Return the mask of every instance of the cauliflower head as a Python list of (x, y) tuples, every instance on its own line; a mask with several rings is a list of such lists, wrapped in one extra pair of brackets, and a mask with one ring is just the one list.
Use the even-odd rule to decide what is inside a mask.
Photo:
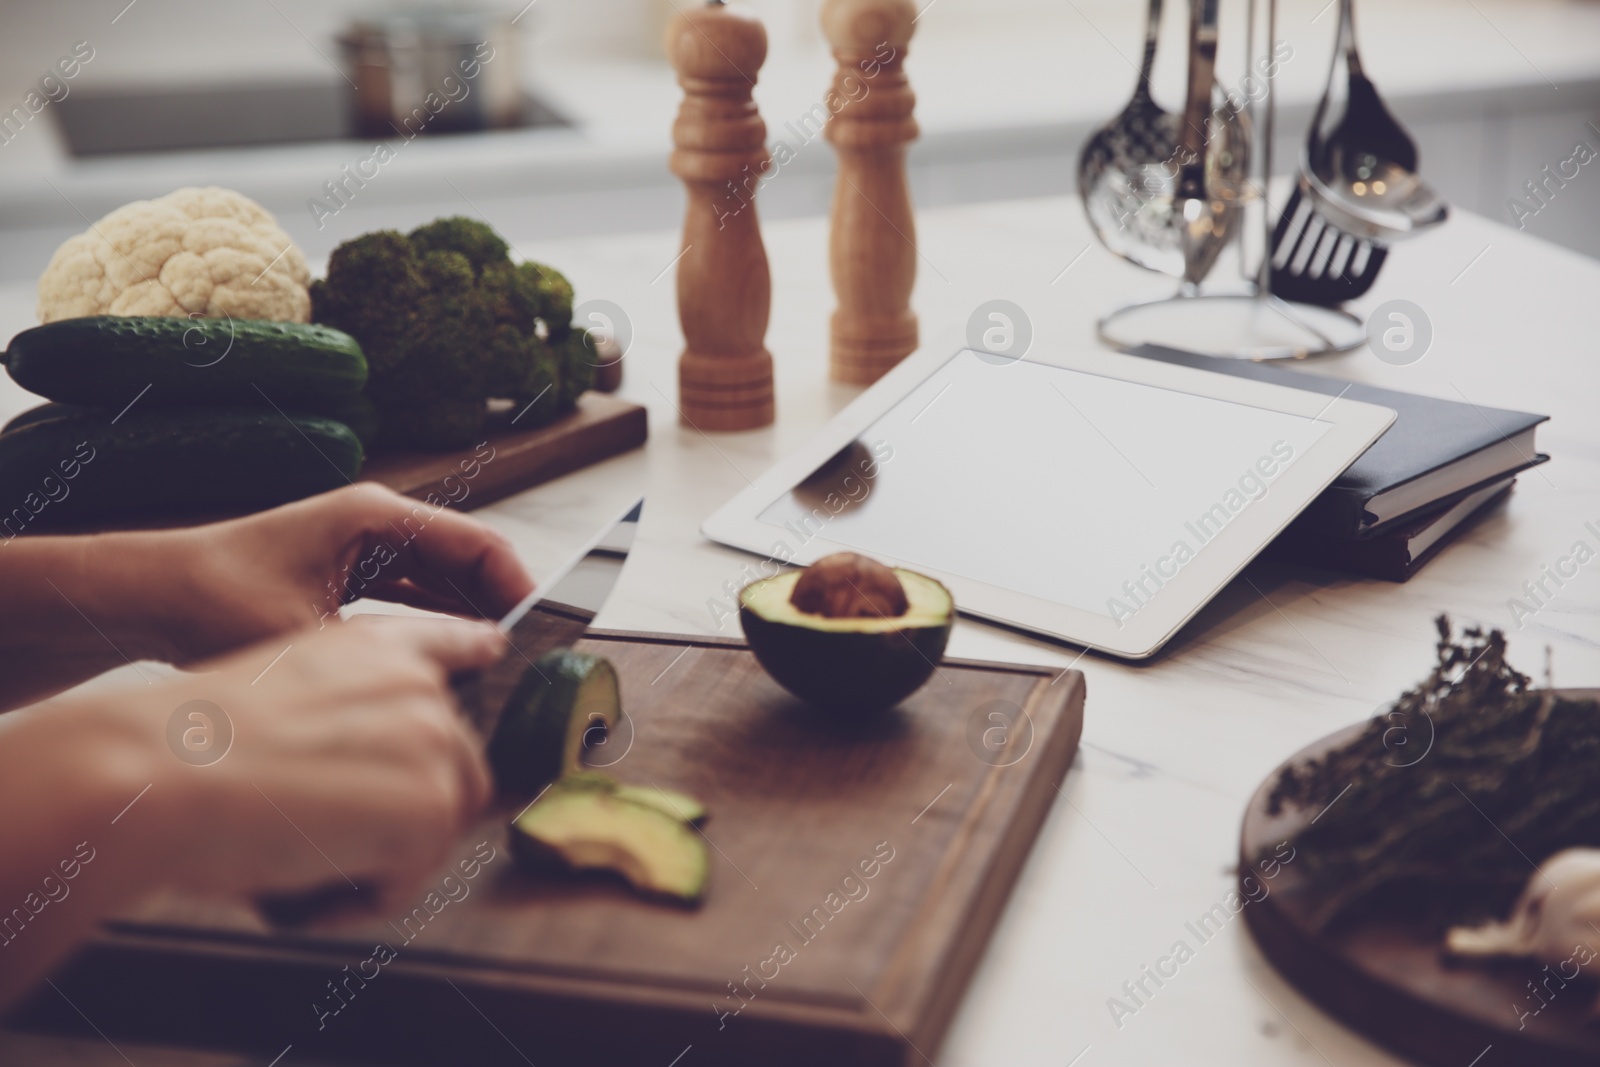
[(95, 315), (224, 317), (304, 322), (310, 319), (309, 269), (302, 252), (261, 205), (237, 192), (217, 187), (187, 187), (153, 200), (136, 201), (116, 209), (59, 247), (39, 280), (38, 316), (41, 322)]

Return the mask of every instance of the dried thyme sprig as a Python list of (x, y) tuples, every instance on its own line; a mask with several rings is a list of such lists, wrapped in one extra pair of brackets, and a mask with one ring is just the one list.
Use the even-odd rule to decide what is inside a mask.
[(1284, 770), (1268, 798), (1273, 815), (1290, 806), (1315, 812), (1339, 800), (1295, 838), (1317, 925), (1392, 905), (1437, 926), (1503, 913), (1532, 874), (1534, 865), (1565, 846), (1600, 845), (1600, 704), (1529, 689), (1530, 679), (1506, 663), (1504, 634), (1468, 627), (1455, 643), (1446, 617), (1439, 617), (1436, 665), (1425, 680), (1405, 693), (1350, 742), (1320, 758)]

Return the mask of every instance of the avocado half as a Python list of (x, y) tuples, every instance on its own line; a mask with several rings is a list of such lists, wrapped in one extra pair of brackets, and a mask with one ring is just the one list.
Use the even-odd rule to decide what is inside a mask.
[[(932, 675), (946, 648), (955, 617), (953, 597), (943, 583), (907, 569), (886, 567), (850, 552), (821, 559), (805, 571), (793, 571), (749, 584), (740, 593), (740, 620), (749, 646), (765, 670), (783, 687), (823, 712), (858, 713), (890, 709), (923, 685)], [(892, 577), (903, 596), (897, 598), (886, 586)]]

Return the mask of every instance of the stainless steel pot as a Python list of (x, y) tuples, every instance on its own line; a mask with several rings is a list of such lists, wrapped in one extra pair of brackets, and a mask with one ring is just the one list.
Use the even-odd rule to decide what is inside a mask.
[(355, 21), (339, 38), (346, 75), (351, 83), (351, 132), (360, 137), (410, 137), (425, 133), (454, 132), (520, 125), (525, 103), (521, 87), (516, 28), (508, 14), (425, 8), (411, 8)]

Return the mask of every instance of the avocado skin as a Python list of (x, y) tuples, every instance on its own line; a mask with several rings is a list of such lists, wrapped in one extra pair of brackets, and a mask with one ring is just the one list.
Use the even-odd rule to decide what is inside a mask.
[(740, 619), (749, 647), (764, 669), (784, 688), (826, 714), (856, 714), (890, 709), (921, 687), (933, 673), (945, 650), (954, 623), (953, 613), (942, 625), (913, 627), (884, 633), (829, 631), (765, 619), (746, 605), (741, 605)]
[(487, 749), (487, 757), (497, 785), (501, 789), (532, 793), (555, 781), (563, 771), (564, 752), (569, 722), (567, 717), (540, 713), (547, 689), (559, 683), (564, 692), (557, 697), (570, 704), (578, 682), (567, 677), (547, 682), (537, 667), (529, 665), (507, 703)]
[(574, 768), (568, 766), (568, 745), (576, 716), (593, 713), (602, 716), (608, 728), (615, 725), (617, 708), (582, 707), (578, 701), (583, 686), (592, 671), (612, 669), (598, 657), (568, 649), (556, 649), (526, 669), (509, 699), (487, 749), (487, 758), (499, 788), (534, 794)]

